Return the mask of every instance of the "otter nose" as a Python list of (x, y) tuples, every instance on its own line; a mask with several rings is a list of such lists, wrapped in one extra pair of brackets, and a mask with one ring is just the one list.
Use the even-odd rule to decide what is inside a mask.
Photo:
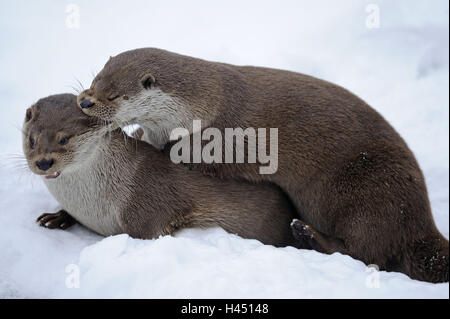
[(87, 99), (83, 98), (80, 103), (81, 108), (86, 109), (86, 108), (90, 108), (96, 104)]
[(54, 159), (47, 160), (44, 158), (39, 161), (36, 162), (36, 165), (40, 170), (45, 171), (46, 171), (51, 168), (54, 163)]

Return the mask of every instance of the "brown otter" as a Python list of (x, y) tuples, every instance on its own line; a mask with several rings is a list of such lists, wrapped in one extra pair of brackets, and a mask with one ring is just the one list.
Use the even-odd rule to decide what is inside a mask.
[(111, 132), (96, 120), (85, 115), (77, 106), (76, 95), (64, 94), (43, 98), (27, 110), (23, 131), (23, 147), (29, 167), (36, 174), (43, 176), (45, 184), (64, 209), (56, 214), (44, 214), (37, 219), (40, 224), (50, 228), (67, 228), (77, 221), (98, 233), (106, 236), (121, 233), (127, 233), (136, 238), (152, 238), (171, 233), (183, 227), (202, 227), (219, 226), (230, 232), (244, 237), (257, 239), (264, 243), (277, 246), (296, 245), (288, 223), (295, 215), (295, 209), (282, 191), (271, 185), (252, 185), (246, 182), (224, 181), (204, 175), (197, 171), (191, 171), (183, 166), (173, 164), (166, 156), (149, 144), (128, 137), (119, 129)]
[(120, 126), (132, 123), (139, 123), (144, 128), (144, 139), (156, 146), (170, 148), (169, 139), (171, 130), (177, 127), (184, 127), (192, 132), (192, 120), (201, 119), (204, 127), (227, 128), (278, 128), (278, 169), (275, 174), (260, 175), (257, 164), (202, 164), (194, 165), (204, 173), (224, 178), (244, 179), (253, 182), (271, 182), (280, 186), (289, 196), (302, 216), (302, 221), (293, 221), (294, 234), (315, 249), (327, 253), (340, 252), (390, 271), (401, 271), (416, 279), (434, 282), (447, 282), (449, 275), (449, 241), (441, 235), (434, 223), (423, 175), (414, 156), (404, 141), (385, 119), (357, 96), (334, 84), (299, 73), (251, 66), (238, 66), (206, 61), (152, 48), (144, 48), (125, 52), (111, 58), (93, 81), (91, 87), (79, 95), (78, 104), (86, 114), (114, 122)]

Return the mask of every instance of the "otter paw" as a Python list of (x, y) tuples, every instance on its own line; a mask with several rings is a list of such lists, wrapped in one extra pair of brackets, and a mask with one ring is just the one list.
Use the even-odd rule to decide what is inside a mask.
[(300, 220), (294, 219), (291, 223), (291, 227), (294, 238), (298, 241), (297, 245), (301, 248), (307, 246), (311, 249), (315, 250), (319, 252), (325, 253), (326, 251), (323, 246), (318, 242), (324, 238), (310, 226)]
[(320, 251), (320, 247), (314, 238), (314, 234), (312, 228), (304, 222), (297, 219), (295, 219), (290, 223), (291, 227), (292, 233), (294, 237), (297, 242), (296, 247), (300, 249), (309, 249), (316, 250)]
[(294, 237), (298, 240), (309, 240), (314, 238), (314, 236), (310, 226), (303, 222), (297, 219), (295, 219), (291, 222), (291, 226)]
[(40, 226), (52, 229), (58, 228), (63, 230), (68, 228), (76, 223), (75, 219), (69, 215), (66, 211), (62, 210), (56, 213), (45, 213), (38, 217), (36, 221), (38, 222)]

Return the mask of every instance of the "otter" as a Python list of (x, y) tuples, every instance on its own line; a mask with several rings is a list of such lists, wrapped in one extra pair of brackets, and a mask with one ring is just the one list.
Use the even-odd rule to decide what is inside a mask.
[(32, 173), (42, 176), (46, 186), (61, 205), (62, 210), (54, 214), (42, 214), (37, 221), (44, 227), (65, 229), (78, 222), (99, 234), (106, 236), (124, 233), (136, 238), (148, 239), (170, 234), (184, 227), (221, 227), (227, 231), (245, 238), (257, 239), (263, 243), (280, 247), (297, 245), (288, 223), (296, 214), (295, 209), (283, 192), (272, 185), (254, 185), (245, 182), (223, 181), (172, 163), (166, 156), (147, 143), (126, 136), (121, 129), (110, 131), (105, 123), (84, 114), (77, 106), (76, 96), (71, 94), (60, 94), (41, 99), (27, 110), (23, 130), (23, 150)]
[(143, 139), (168, 153), (173, 143), (170, 139), (170, 131), (179, 127), (192, 131), (192, 120), (200, 119), (205, 127), (218, 128), (278, 128), (278, 170), (273, 174), (260, 174), (256, 163), (204, 163), (190, 165), (194, 170), (223, 179), (246, 180), (253, 183), (269, 182), (278, 185), (291, 199), (300, 217), (292, 222), (292, 229), (296, 238), (311, 248), (329, 254), (336, 252), (347, 254), (368, 264), (377, 264), (382, 270), (403, 272), (414, 279), (433, 282), (447, 282), (449, 277), (449, 242), (438, 230), (433, 219), (423, 174), (413, 154), (405, 142), (389, 123), (365, 102), (342, 87), (304, 74), (262, 67), (242, 66), (207, 61), (153, 48), (142, 48), (124, 52), (110, 59), (94, 79), (90, 87), (78, 96), (78, 104), (85, 114), (108, 120), (119, 126), (135, 123), (140, 124), (144, 130)]

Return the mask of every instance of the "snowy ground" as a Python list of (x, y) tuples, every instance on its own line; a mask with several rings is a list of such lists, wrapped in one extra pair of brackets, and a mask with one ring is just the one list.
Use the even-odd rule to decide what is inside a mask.
[[(291, 248), (278, 249), (228, 234), (220, 229), (181, 231), (177, 236), (144, 241), (121, 235), (104, 239), (77, 225), (68, 231), (52, 231), (38, 227), (33, 220), (43, 212), (54, 212), (59, 207), (38, 178), (27, 173), (14, 155), (21, 153), (20, 128), (26, 107), (42, 96), (70, 91), (77, 78), (87, 87), (94, 71), (99, 71), (109, 56), (131, 48), (152, 46), (207, 59), (232, 63), (269, 66), (303, 72), (340, 84), (359, 95), (385, 116), (404, 137), (416, 155), (425, 173), (436, 224), (448, 239), (449, 232), (449, 10), (447, 1), (293, 1), (227, 1), (220, 4), (213, 1), (134, 1), (111, 2), (107, 1), (73, 1), (80, 10), (79, 28), (66, 27), (66, 1), (1, 1), (0, 6), (0, 131), (0, 297), (169, 297), (194, 298), (198, 297), (351, 298), (449, 298), (449, 285), (417, 282), (400, 273), (375, 273), (357, 260), (338, 254), (329, 256)], [(380, 28), (367, 28), (367, 3), (377, 3), (380, 14)], [(67, 288), (77, 284), (78, 271), (80, 288)]]

